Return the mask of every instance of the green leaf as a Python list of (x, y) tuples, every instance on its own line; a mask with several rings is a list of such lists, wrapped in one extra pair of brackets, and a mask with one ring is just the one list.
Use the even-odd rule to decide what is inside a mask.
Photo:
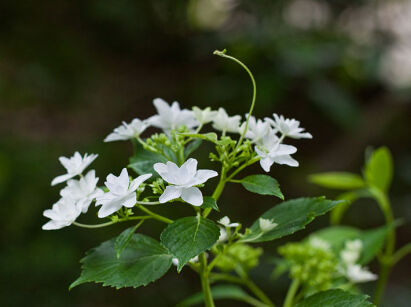
[(202, 143), (202, 139), (195, 139), (194, 141), (190, 142), (186, 148), (185, 149), (185, 153), (184, 151), (185, 157), (189, 157), (192, 153), (198, 149)]
[(205, 196), (203, 199), (203, 204), (201, 206), (202, 209), (211, 208), (219, 212), (221, 210), (218, 207), (218, 206), (215, 199), (209, 196)]
[(390, 186), (392, 180), (393, 172), (393, 163), (391, 154), (388, 148), (382, 147), (374, 151), (371, 156), (367, 162), (364, 173), (367, 183), (371, 186), (377, 187), (384, 192), (387, 192)]
[(81, 260), (82, 266), (81, 276), (70, 285), (70, 289), (83, 283), (90, 282), (103, 283), (103, 286), (111, 286), (118, 289), (124, 287), (135, 287), (144, 286), (160, 278), (169, 270), (172, 261), (172, 257), (164, 247), (157, 241), (147, 236), (140, 234), (134, 234), (126, 247), (122, 252), (120, 258), (116, 257), (115, 243), (116, 239), (112, 239), (103, 243), (99, 246), (87, 252), (86, 256)]
[(320, 292), (308, 297), (302, 301), (295, 305), (295, 307), (319, 307), (317, 306), (326, 307), (369, 307), (376, 306), (367, 300), (369, 296), (361, 294), (353, 294), (349, 292), (338, 289), (329, 290)]
[[(241, 287), (233, 285), (219, 285), (211, 288), (211, 292), (214, 300), (225, 299), (230, 299), (247, 302), (255, 306), (264, 306), (264, 304), (256, 305), (257, 300), (247, 294)], [(191, 296), (178, 304), (176, 307), (187, 307), (196, 305), (200, 304), (204, 301), (204, 297), (203, 293), (199, 292)]]
[(211, 133), (201, 134), (197, 134), (183, 133), (179, 134), (187, 137), (191, 137), (194, 138), (201, 139), (212, 142), (213, 143), (217, 144), (218, 142), (218, 137), (216, 133), (212, 132)]
[(332, 248), (337, 256), (345, 246), (345, 242), (351, 240), (360, 239), (363, 244), (362, 252), (358, 263), (362, 265), (369, 263), (383, 248), (385, 239), (390, 229), (391, 228), (386, 226), (364, 231), (353, 227), (343, 226), (333, 226), (318, 231), (311, 234), (311, 237), (319, 238), (327, 242)]
[(284, 197), (279, 187), (277, 180), (267, 175), (252, 175), (246, 177), (241, 180), (241, 183), (248, 191), (263, 195), (270, 195), (278, 197), (284, 201)]
[(357, 190), (348, 192), (342, 194), (337, 197), (337, 200), (341, 200), (344, 201), (343, 203), (333, 209), (330, 215), (330, 220), (331, 224), (339, 224), (344, 214), (349, 208), (352, 204), (353, 202), (362, 197), (369, 197), (370, 195), (369, 191), (366, 189), (359, 189), (361, 190)]
[(141, 175), (149, 173), (153, 174), (153, 178), (158, 177), (158, 174), (154, 171), (153, 166), (156, 163), (160, 162), (165, 163), (168, 161), (166, 158), (159, 154), (144, 150), (140, 144), (135, 144), (135, 151), (134, 155), (130, 158), (130, 162), (128, 167), (132, 169), (139, 175)]
[(365, 186), (365, 182), (363, 180), (359, 175), (346, 172), (328, 172), (324, 173), (314, 174), (309, 176), (309, 181), (317, 185), (328, 188), (335, 189), (347, 190), (363, 188)]
[(328, 200), (323, 197), (318, 197), (316, 198), (302, 198), (286, 201), (274, 207), (263, 214), (260, 218), (267, 219), (278, 225), (270, 231), (264, 232), (260, 229), (259, 222), (259, 218), (254, 222), (250, 229), (251, 233), (245, 235), (241, 240), (249, 242), (261, 242), (274, 240), (294, 233), (299, 230), (304, 229), (306, 225), (313, 221), (316, 216), (319, 216), (324, 214), (341, 202)]
[(168, 225), (161, 234), (161, 243), (179, 260), (178, 271), (180, 272), (183, 266), (192, 258), (212, 247), (218, 239), (220, 234), (220, 229), (215, 223), (198, 215), (197, 217), (187, 217), (179, 219)]
[(129, 228), (123, 231), (115, 240), (114, 246), (116, 253), (117, 258), (119, 259), (122, 252), (126, 247), (130, 241), (134, 233), (140, 225), (141, 225), (142, 221), (141, 222), (132, 227)]

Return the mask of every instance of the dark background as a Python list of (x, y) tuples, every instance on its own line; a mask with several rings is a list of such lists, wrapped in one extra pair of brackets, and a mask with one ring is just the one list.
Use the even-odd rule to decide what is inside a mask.
[[(164, 278), (145, 288), (115, 290), (90, 283), (68, 291), (68, 286), (80, 273), (78, 261), (86, 250), (118, 234), (126, 225), (117, 225), (107, 229), (87, 230), (71, 227), (56, 231), (42, 231), (40, 226), (47, 221), (41, 214), (57, 200), (60, 187), (50, 187), (50, 180), (64, 171), (56, 159), (62, 155), (70, 157), (75, 150), (100, 154), (94, 165), (101, 182), (109, 172), (118, 173), (127, 162), (132, 150), (128, 142), (102, 143), (103, 138), (123, 120), (148, 117), (154, 113), (152, 98), (161, 97), (169, 101), (177, 100), (185, 107), (200, 106), (225, 107), (230, 114), (245, 114), (249, 108), (251, 88), (247, 75), (236, 64), (212, 55), (212, 50), (227, 48), (231, 54), (244, 61), (254, 72), (258, 88), (255, 116), (263, 117), (275, 112), (299, 119), (315, 139), (290, 142), (300, 148), (295, 157), (301, 162), (299, 169), (276, 165), (271, 172), (280, 182), (286, 198), (327, 194), (330, 198), (336, 195), (307, 183), (307, 176), (315, 172), (337, 170), (360, 172), (367, 146), (388, 145), (395, 159), (395, 175), (391, 194), (396, 217), (409, 221), (411, 217), (411, 90), (411, 1), (356, 1), (338, 0), (252, 1), (230, 0), (152, 1), (111, 0), (53, 1), (2, 0), (0, 4), (0, 201), (0, 305), (9, 306), (171, 306), (201, 288), (197, 277), (187, 268), (179, 277), (173, 268)], [(278, 201), (271, 198), (252, 195), (235, 186), (229, 186), (219, 203), (222, 213), (247, 225)], [(385, 306), (410, 306), (410, 258), (406, 258), (394, 269), (388, 285)], [(272, 282), (267, 273), (274, 267), (268, 262), (278, 246), (268, 242), (261, 267), (253, 271), (254, 278), (278, 304), (287, 286), (287, 278)], [(349, 212), (343, 222), (363, 228), (373, 227), (383, 223), (383, 218), (373, 201), (360, 201)], [(398, 229), (398, 246), (409, 242), (411, 235), (409, 223)], [(156, 236), (164, 225), (155, 222), (142, 226), (141, 232)], [(93, 223), (98, 222), (93, 208), (81, 221)], [(312, 230), (327, 224), (326, 216), (307, 227)], [(172, 217), (190, 213), (182, 206), (171, 211)], [(365, 292), (372, 293), (373, 283), (364, 286)], [(216, 304), (226, 306), (239, 304), (226, 301)], [(294, 240), (302, 238), (307, 232), (290, 238)], [(207, 151), (198, 153), (206, 158)], [(262, 171), (257, 167), (250, 173)]]

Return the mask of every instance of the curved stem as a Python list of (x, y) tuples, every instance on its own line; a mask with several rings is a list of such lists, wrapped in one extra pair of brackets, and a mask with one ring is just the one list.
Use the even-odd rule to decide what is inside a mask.
[(264, 303), (268, 306), (272, 307), (276, 306), (274, 304), (260, 288), (252, 281), (248, 277), (244, 277), (243, 279), (244, 283), (250, 290), (250, 291), (254, 293), (256, 297), (257, 297)]
[(199, 259), (200, 263), (200, 277), (201, 281), (202, 289), (204, 296), (205, 306), (208, 307), (212, 307), (216, 306), (214, 304), (213, 297), (212, 297), (210, 285), (208, 277), (208, 272), (206, 255), (204, 252), (200, 255)]
[(151, 202), (137, 201), (136, 204), (145, 205), (159, 205), (162, 203), (158, 202)]
[(240, 172), (247, 167), (259, 161), (260, 159), (260, 157), (256, 157), (250, 160), (246, 163), (241, 166), (230, 174), (227, 178), (226, 181), (231, 181), (233, 177), (234, 177)]
[(220, 51), (216, 50), (212, 53), (215, 55), (229, 59), (237, 63), (244, 68), (250, 77), (252, 83), (253, 89), (253, 93), (251, 105), (247, 118), (245, 128), (241, 135), (239, 142), (237, 144), (235, 151), (236, 151), (241, 144), (248, 129), (248, 124), (254, 108), (256, 99), (256, 91), (257, 93), (256, 87), (256, 83), (253, 75), (247, 66), (239, 60), (233, 57), (226, 54), (226, 50)]
[(149, 216), (132, 216), (134, 217), (130, 217), (116, 220), (117, 221), (112, 221), (104, 223), (98, 224), (85, 224), (77, 222), (73, 222), (73, 225), (84, 228), (93, 229), (106, 227), (120, 222), (124, 222), (132, 220), (141, 220), (150, 219), (153, 217)]
[(296, 279), (294, 279), (291, 284), (289, 288), (284, 302), (283, 307), (292, 307), (294, 298), (297, 292), (299, 285), (299, 281)]
[(411, 243), (409, 243), (405, 245), (398, 250), (396, 252), (393, 256), (392, 263), (394, 265), (397, 263), (404, 257), (408, 254), (411, 253)]
[(169, 224), (173, 223), (173, 220), (172, 220), (160, 215), (153, 212), (141, 205), (137, 205), (138, 208), (144, 212), (148, 214), (153, 218), (155, 219), (163, 222)]

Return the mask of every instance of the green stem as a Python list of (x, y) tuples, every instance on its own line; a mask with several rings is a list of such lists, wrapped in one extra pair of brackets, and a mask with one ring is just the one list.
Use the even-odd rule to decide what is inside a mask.
[(149, 216), (132, 216), (134, 217), (130, 217), (116, 220), (117, 221), (112, 221), (104, 223), (98, 224), (85, 224), (77, 222), (73, 222), (73, 225), (84, 228), (93, 229), (106, 227), (117, 223), (122, 222), (133, 220), (141, 220), (150, 219), (153, 217)]
[(241, 166), (230, 174), (227, 178), (226, 181), (230, 181), (240, 172), (247, 167), (259, 161), (260, 159), (260, 157), (254, 157), (246, 163)]
[(293, 305), (293, 301), (299, 287), (299, 281), (296, 279), (294, 279), (291, 284), (289, 288), (284, 302), (283, 307), (292, 307)]
[(394, 265), (397, 263), (404, 257), (408, 254), (411, 253), (411, 243), (409, 243), (407, 244), (398, 250), (396, 252), (393, 256), (392, 261), (392, 265)]
[(216, 306), (214, 304), (213, 297), (212, 297), (210, 285), (208, 277), (208, 271), (206, 255), (203, 251), (202, 255), (201, 253), (199, 258), (200, 266), (200, 276), (202, 288), (202, 291), (204, 295), (205, 306), (208, 307), (212, 307)]
[(138, 208), (144, 212), (148, 214), (153, 218), (155, 219), (163, 222), (169, 224), (173, 223), (173, 220), (172, 220), (160, 215), (153, 212), (141, 205), (137, 205)]
[(159, 205), (162, 203), (158, 202), (149, 202), (141, 201), (137, 201), (136, 204), (145, 205)]
[[(215, 190), (212, 195), (212, 199), (213, 197), (216, 201), (219, 198), (225, 186), (226, 182), (226, 170), (224, 166), (223, 166), (221, 170), (221, 174), (220, 177), (219, 182)], [(210, 213), (212, 209), (210, 208), (206, 208), (203, 212), (203, 217), (206, 218)]]
[(250, 291), (254, 293), (256, 297), (257, 297), (264, 303), (268, 306), (272, 307), (276, 306), (274, 304), (259, 287), (252, 281), (247, 277), (244, 277), (243, 279), (244, 283), (250, 290)]
[(236, 151), (241, 144), (248, 129), (248, 124), (254, 108), (256, 99), (256, 91), (257, 93), (256, 87), (256, 83), (253, 75), (247, 66), (239, 60), (233, 57), (226, 54), (226, 50), (221, 51), (215, 50), (213, 54), (229, 59), (237, 63), (244, 68), (250, 77), (252, 83), (253, 89), (253, 93), (251, 106), (247, 117), (245, 128), (241, 135), (239, 142), (238, 142), (235, 150), (233, 151)]

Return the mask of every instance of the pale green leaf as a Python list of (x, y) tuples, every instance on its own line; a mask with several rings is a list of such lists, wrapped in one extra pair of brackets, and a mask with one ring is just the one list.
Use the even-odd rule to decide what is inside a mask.
[(178, 267), (178, 271), (181, 271), (182, 267), (192, 258), (212, 247), (218, 239), (220, 234), (220, 230), (218, 226), (210, 220), (198, 216), (196, 217), (187, 217), (179, 219), (168, 225), (161, 234), (161, 242), (179, 262)]
[(211, 208), (219, 212), (220, 211), (216, 201), (215, 199), (209, 196), (205, 196), (203, 199), (203, 204), (201, 206), (202, 209)]
[(81, 260), (82, 266), (81, 276), (70, 285), (70, 289), (81, 284), (88, 282), (92, 282), (101, 283), (105, 286), (109, 286), (117, 288), (144, 286), (160, 278), (169, 270), (172, 261), (172, 257), (164, 247), (157, 241), (147, 236), (140, 234), (134, 234), (126, 247), (122, 252), (120, 258), (117, 258), (114, 246), (116, 239), (112, 239), (103, 243), (99, 246), (87, 252), (86, 256)]
[(371, 156), (368, 160), (364, 172), (364, 174), (368, 184), (378, 188), (384, 192), (388, 191), (392, 180), (393, 172), (393, 163), (391, 154), (388, 148), (382, 147), (374, 151)]
[(357, 307), (371, 307), (375, 305), (368, 301), (368, 296), (361, 294), (353, 294), (349, 292), (338, 289), (329, 290), (320, 292), (308, 297), (302, 301), (295, 305), (295, 307)]
[(255, 193), (263, 195), (270, 195), (278, 197), (283, 200), (284, 197), (280, 189), (279, 184), (277, 180), (267, 175), (253, 175), (245, 177), (241, 180), (241, 184), (249, 191)]
[(304, 229), (306, 225), (310, 223), (316, 217), (324, 214), (336, 206), (340, 202), (328, 200), (323, 197), (319, 197), (315, 198), (301, 198), (287, 201), (277, 205), (263, 214), (260, 218), (268, 220), (279, 225), (269, 231), (263, 232), (260, 228), (260, 223), (258, 218), (250, 228), (251, 232), (243, 237), (241, 241), (254, 242), (261, 242), (274, 240), (294, 233), (299, 230)]
[(345, 172), (327, 172), (325, 173), (321, 173), (310, 175), (309, 178), (310, 182), (323, 187), (334, 189), (349, 190), (362, 188), (365, 186), (365, 182), (363, 180), (359, 175), (351, 173)]

